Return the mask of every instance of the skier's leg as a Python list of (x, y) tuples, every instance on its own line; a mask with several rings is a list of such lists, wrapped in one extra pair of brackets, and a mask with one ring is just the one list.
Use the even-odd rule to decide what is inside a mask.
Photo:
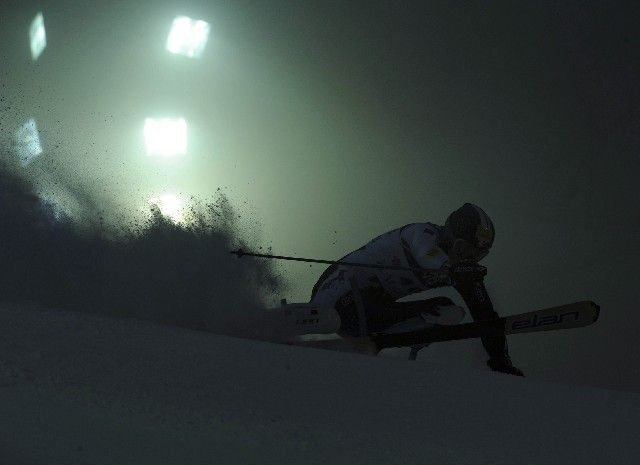
[(449, 308), (457, 307), (451, 299), (442, 296), (428, 299), (400, 302), (394, 302), (392, 305), (393, 312), (391, 314), (396, 321), (402, 321), (409, 318), (420, 315), (427, 315), (435, 317), (440, 317), (447, 312)]
[[(458, 324), (463, 320), (465, 313), (464, 308), (457, 305), (447, 297), (438, 297), (430, 299), (402, 302), (394, 302), (387, 317), (387, 324), (389, 327), (396, 324), (409, 321), (416, 321), (420, 327), (420, 318), (426, 323), (442, 325), (447, 325)], [(422, 327), (417, 329), (423, 329)]]
[[(424, 329), (434, 325), (440, 318), (453, 324), (461, 320), (464, 314), (460, 311), (460, 307), (456, 306), (449, 298), (443, 297), (430, 298), (432, 299), (402, 302), (394, 302), (391, 306), (391, 311), (387, 312), (386, 332), (393, 333), (409, 332)], [(419, 351), (430, 344), (421, 344), (411, 347), (411, 351), (409, 356), (409, 360), (416, 360)]]
[[(372, 339), (368, 336), (361, 336), (361, 325), (359, 319), (359, 314), (356, 300), (353, 295), (352, 289), (341, 296), (336, 303), (335, 308), (341, 319), (340, 335), (354, 344), (360, 351), (368, 353), (377, 354), (379, 351)], [(379, 332), (385, 329), (384, 315), (389, 311), (389, 306), (393, 303), (393, 299), (385, 293), (383, 289), (375, 288), (365, 288), (359, 290), (365, 316), (368, 334)]]

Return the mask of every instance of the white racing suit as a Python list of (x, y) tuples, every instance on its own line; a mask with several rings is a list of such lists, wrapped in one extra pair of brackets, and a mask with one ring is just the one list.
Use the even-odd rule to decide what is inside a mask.
[[(438, 287), (453, 285), (463, 298), (474, 320), (479, 321), (498, 318), (481, 279), (451, 282), (449, 257), (438, 245), (442, 227), (429, 223), (412, 223), (378, 236), (362, 247), (344, 257), (340, 261), (369, 264), (404, 267), (435, 272), (433, 278), (419, 272), (390, 270), (386, 269), (332, 265), (323, 273), (313, 288), (311, 302), (321, 306), (334, 307), (341, 317), (341, 334), (352, 336), (359, 335), (362, 325), (358, 318), (351, 280), (355, 280), (365, 312), (367, 333), (380, 332), (400, 322), (416, 316), (425, 309), (425, 301), (409, 302), (396, 302), (402, 297)], [(505, 336), (483, 338), (482, 342), (490, 357), (508, 357)], [(428, 301), (444, 306), (453, 305), (450, 299), (442, 297)]]

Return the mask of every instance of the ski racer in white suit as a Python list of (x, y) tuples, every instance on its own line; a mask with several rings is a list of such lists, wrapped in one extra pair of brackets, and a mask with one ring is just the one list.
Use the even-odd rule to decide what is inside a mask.
[[(365, 312), (367, 333), (381, 332), (403, 321), (419, 320), (421, 314), (435, 308), (454, 304), (447, 297), (407, 302), (396, 302), (400, 298), (426, 290), (446, 286), (453, 286), (464, 300), (474, 321), (484, 321), (498, 318), (483, 282), (487, 269), (477, 263), (487, 255), (494, 241), (495, 233), (492, 221), (480, 207), (467, 203), (449, 215), (443, 227), (430, 223), (417, 223), (409, 224), (376, 237), (367, 244), (343, 257), (340, 261), (412, 268), (414, 271), (399, 271), (386, 269), (332, 265), (323, 273), (313, 288), (311, 303), (335, 308), (341, 318), (340, 334), (347, 336), (358, 336), (363, 326), (359, 320), (352, 280), (354, 280)], [(489, 356), (487, 364), (493, 370), (520, 376), (522, 372), (513, 365), (508, 353), (506, 339), (504, 335), (481, 338), (483, 345)]]

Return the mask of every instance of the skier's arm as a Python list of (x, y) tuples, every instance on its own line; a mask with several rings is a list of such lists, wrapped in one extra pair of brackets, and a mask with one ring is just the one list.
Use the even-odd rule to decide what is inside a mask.
[[(494, 309), (484, 284), (484, 277), (486, 273), (486, 268), (476, 263), (462, 263), (451, 270), (452, 284), (462, 297), (466, 304), (474, 321), (485, 321), (499, 318), (498, 314)], [(513, 366), (509, 356), (505, 334), (495, 336), (482, 337), (482, 343), (490, 358), (487, 363), (491, 369), (519, 376), (523, 376), (522, 372)]]
[[(478, 280), (458, 281), (454, 282), (454, 286), (465, 302), (474, 321), (484, 321), (497, 319), (501, 316), (494, 310), (491, 300), (486, 290), (483, 280)], [(500, 336), (486, 337), (482, 338), (482, 343), (490, 358), (508, 357), (508, 350), (505, 335), (498, 335)]]

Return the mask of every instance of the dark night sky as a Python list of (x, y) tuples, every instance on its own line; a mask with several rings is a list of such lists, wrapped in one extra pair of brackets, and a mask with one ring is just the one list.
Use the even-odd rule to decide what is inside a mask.
[[(467, 200), (483, 206), (496, 223), (497, 238), (490, 258), (488, 283), (497, 311), (507, 314), (589, 298), (602, 305), (602, 318), (594, 327), (561, 334), (525, 336), (511, 339), (512, 357), (524, 371), (539, 378), (640, 391), (640, 351), (637, 346), (639, 227), (640, 120), (638, 4), (631, 2), (501, 2), (279, 1), (136, 2), (24, 1), (17, 8), (0, 10), (0, 75), (2, 140), (9, 140), (18, 125), (31, 116), (38, 121), (45, 152), (24, 173), (68, 198), (57, 180), (64, 178), (82, 184), (99, 202), (136, 210), (153, 193), (170, 191), (207, 198), (222, 186), (245, 216), (262, 223), (262, 235), (278, 253), (336, 259), (388, 229), (415, 221), (443, 222), (449, 212)], [(145, 156), (141, 135), (144, 118), (155, 114), (184, 115), (189, 123), (189, 152), (183, 159), (165, 164)], [(200, 61), (167, 54), (163, 44), (172, 18), (180, 14), (206, 19), (212, 24), (211, 40)], [(322, 268), (283, 263), (280, 269), (290, 279), (289, 300), (305, 301)], [(44, 13), (48, 46), (36, 64), (29, 57), (27, 29), (38, 10)], [(433, 350), (445, 360), (477, 350), (477, 341)]]

